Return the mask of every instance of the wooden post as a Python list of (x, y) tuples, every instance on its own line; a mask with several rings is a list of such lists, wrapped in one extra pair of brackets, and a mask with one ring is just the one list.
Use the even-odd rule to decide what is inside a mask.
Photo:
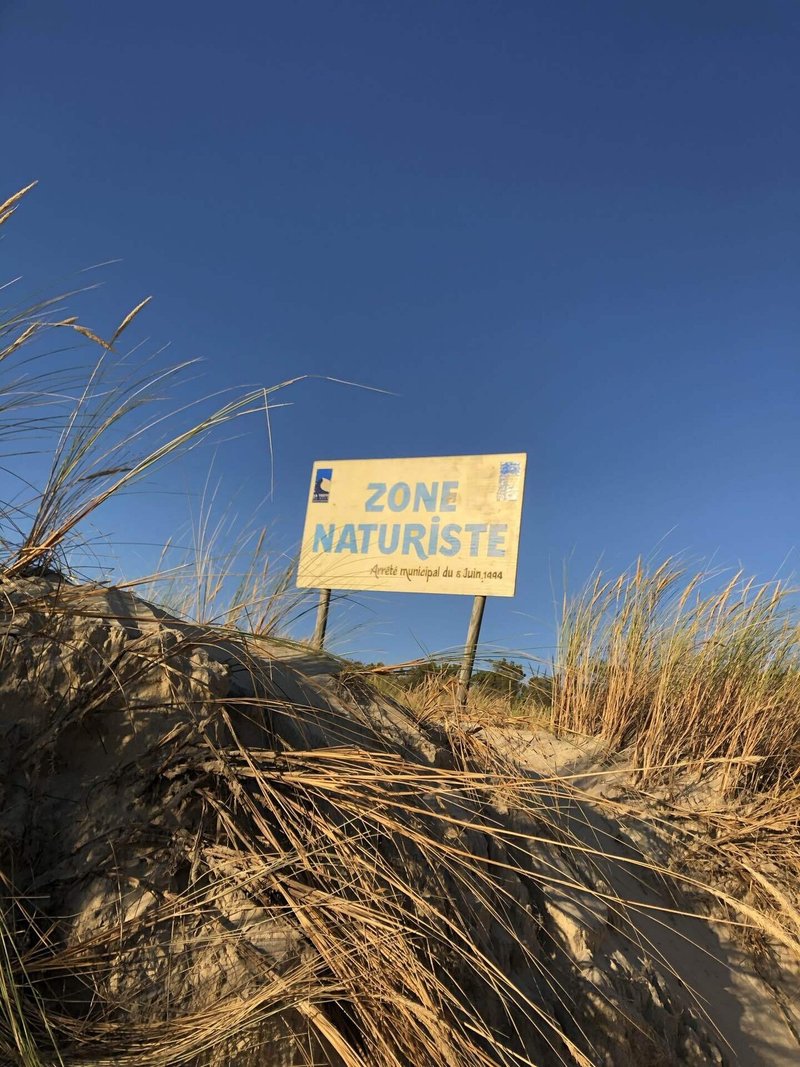
[(312, 642), (313, 646), (321, 650), (324, 648), (324, 644), (327, 626), (329, 608), (331, 593), (331, 589), (321, 589), (317, 613), (315, 630)]
[(457, 698), (459, 705), (462, 709), (466, 707), (469, 687), (476, 654), (477, 647), (486, 600), (486, 596), (478, 595), (474, 599), (462, 666), (459, 674)]

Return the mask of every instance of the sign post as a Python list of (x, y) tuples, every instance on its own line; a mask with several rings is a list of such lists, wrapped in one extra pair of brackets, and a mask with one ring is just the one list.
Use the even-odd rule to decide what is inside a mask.
[(321, 589), (317, 612), (315, 630), (312, 643), (315, 648), (322, 650), (324, 647), (324, 642), (326, 633), (331, 593), (331, 589)]
[(479, 595), (474, 598), (464, 655), (458, 682), (457, 699), (459, 707), (463, 709), (466, 705), (477, 648), (480, 631), (486, 600), (485, 596)]
[(296, 585), (321, 590), (313, 644), (323, 648), (332, 589), (472, 595), (475, 599), (459, 682), (459, 701), (465, 702), (487, 596), (514, 596), (526, 460), (525, 453), (397, 459), (318, 461), (313, 465)]

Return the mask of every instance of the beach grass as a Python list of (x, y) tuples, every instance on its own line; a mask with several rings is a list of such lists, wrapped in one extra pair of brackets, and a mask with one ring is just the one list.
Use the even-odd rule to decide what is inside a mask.
[[(430, 672), (413, 688), (391, 689), (390, 671), (357, 671), (404, 705), (420, 729), (443, 725), (450, 765), (417, 763), (393, 751), (338, 744), (315, 749), (257, 748), (245, 740), (247, 714), (238, 720), (214, 693), (173, 697), (183, 723), (161, 738), (148, 770), (163, 789), (163, 804), (182, 817), (202, 809), (197, 836), (175, 834), (173, 862), (193, 872), (183, 890), (157, 895), (146, 919), (125, 915), (77, 944), (64, 944), (56, 919), (50, 922), (7, 855), (0, 870), (0, 1053), (21, 1067), (265, 1063), (257, 1036), (280, 1016), (300, 1016), (324, 1062), (351, 1067), (520, 1067), (533, 1064), (519, 1050), (513, 1029), (524, 1021), (557, 1060), (590, 1067), (592, 1042), (578, 1013), (562, 1025), (531, 993), (537, 984), (560, 995), (558, 972), (533, 939), (514, 880), (521, 870), (541, 894), (555, 886), (585, 897), (586, 882), (528, 867), (535, 819), (542, 845), (592, 862), (613, 860), (708, 896), (724, 909), (728, 923), (800, 958), (800, 917), (792, 891), (800, 885), (800, 740), (798, 630), (790, 586), (696, 573), (671, 560), (611, 577), (600, 574), (562, 606), (556, 655), (546, 675), (522, 695), (476, 684), (466, 712), (458, 706), (452, 669)], [(132, 374), (119, 342), (148, 306), (140, 300), (107, 339), (62, 310), (67, 295), (4, 314), (0, 325), (0, 413), (53, 442), (47, 477), (24, 501), (2, 505), (3, 539), (0, 577), (6, 585), (68, 577), (73, 541), (105, 503), (235, 420), (267, 412), (274, 393), (295, 381), (154, 412), (153, 404), (192, 367), (190, 363)], [(575, 804), (582, 786), (568, 777), (539, 782), (478, 738), (483, 725), (530, 727), (600, 739), (607, 754), (627, 752), (639, 784), (675, 790), (690, 777), (711, 777), (730, 810), (710, 809), (691, 841), (735, 868), (754, 890), (750, 898), (655, 858), (612, 855), (569, 831), (552, 816), (553, 798)], [(272, 559), (263, 530), (245, 529), (230, 548), (226, 516), (214, 519), (211, 493), (199, 511), (189, 558), (138, 581), (194, 629), (177, 646), (234, 647), (252, 678), (264, 671), (247, 638), (278, 636), (304, 606), (292, 593), (293, 563)], [(248, 948), (247, 962), (262, 978), (239, 996), (176, 1007), (170, 998), (187, 959), (213, 946), (235, 953), (241, 938), (220, 919), (224, 901), (243, 895), (267, 916), (293, 926), (305, 945), (278, 971)], [(138, 637), (69, 708), (60, 708), (32, 751), (40, 766), (54, 734), (82, 723), (88, 709), (111, 706), (154, 670), (174, 682), (176, 647), (146, 660)], [(164, 950), (170, 980), (153, 1000), (152, 1019), (129, 1018), (112, 981), (141, 938), (169, 928), (182, 931)], [(31, 372), (24, 361), (55, 333), (74, 335), (97, 352), (82, 382), (78, 366)], [(37, 649), (58, 644), (61, 623), (76, 618), (70, 594), (48, 586), (25, 602), (24, 612), (46, 618)], [(504, 970), (488, 955), (480, 932), (492, 925), (513, 944), (515, 970)], [(599, 886), (591, 891), (615, 917), (642, 905)], [(64, 1008), (54, 990), (90, 989), (84, 1013)], [(480, 998), (501, 1005), (508, 1032), (485, 1024)], [(796, 881), (775, 877), (756, 861), (770, 849)], [(512, 804), (527, 816), (524, 834), (495, 814)], [(308, 709), (270, 699), (269, 713), (302, 719)], [(0, 205), (0, 226), (10, 220), (30, 187)], [(265, 700), (252, 698), (251, 715), (264, 715)], [(491, 841), (482, 854), (464, 842)]]

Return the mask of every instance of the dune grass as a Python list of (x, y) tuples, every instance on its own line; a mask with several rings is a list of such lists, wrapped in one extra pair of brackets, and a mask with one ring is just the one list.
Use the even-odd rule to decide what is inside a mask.
[(672, 559), (648, 570), (641, 562), (630, 572), (610, 580), (598, 574), (583, 593), (564, 604), (554, 675), (553, 726), (603, 737), (612, 751), (631, 746), (633, 761), (645, 778), (663, 773), (662, 768), (694, 759), (699, 775), (712, 760), (721, 768), (721, 786), (724, 796), (750, 794), (790, 803), (800, 780), (800, 635), (793, 588), (780, 582), (761, 584), (737, 574), (722, 583), (703, 573), (688, 574), (679, 561)]
[(561, 605), (557, 649), (547, 684), (521, 704), (491, 690), (473, 690), (466, 716), (460, 714), (449, 674), (431, 675), (404, 697), (422, 718), (444, 719), (461, 738), (464, 749), (476, 747), (469, 729), (482, 725), (542, 727), (567, 736), (599, 739), (608, 757), (625, 754), (620, 766), (645, 793), (639, 806), (653, 805), (653, 795), (684, 838), (680, 870), (697, 872), (785, 930), (800, 933), (800, 623), (796, 590), (789, 582), (759, 583), (738, 573), (728, 576), (691, 569), (679, 559), (671, 558), (650, 567), (641, 562), (619, 576), (595, 575), (583, 590), (565, 596)]
[[(159, 812), (202, 811), (197, 835), (172, 842), (170, 862), (194, 871), (185, 890), (158, 894), (143, 916), (126, 912), (127, 889), (120, 883), (118, 920), (64, 945), (66, 916), (47, 916), (35, 894), (12, 876), (14, 856), (3, 854), (0, 938), (0, 1048), (6, 1061), (29, 1067), (118, 1064), (144, 1065), (240, 1061), (241, 1045), (256, 1036), (250, 1059), (261, 1063), (257, 1034), (274, 1019), (299, 1013), (311, 1035), (309, 1047), (344, 1065), (496, 1065), (528, 1062), (486, 1027), (464, 990), (453, 985), (448, 958), (509, 1010), (509, 1021), (531, 1015), (550, 1043), (573, 1046), (552, 1019), (483, 953), (471, 930), (468, 911), (443, 909), (430, 885), (440, 885), (443, 899), (461, 891), (476, 911), (502, 909), (502, 886), (479, 858), (448, 842), (431, 796), (463, 793), (463, 773), (447, 775), (356, 748), (302, 752), (257, 750), (242, 743), (227, 704), (193, 692), (185, 699), (172, 664), (183, 642), (154, 655), (146, 635), (96, 663), (92, 684), (61, 703), (41, 735), (28, 740), (21, 760), (30, 759), (32, 776), (58, 738), (95, 711), (128, 701), (153, 673), (165, 672), (177, 722), (134, 771), (147, 771), (162, 794)], [(61, 659), (72, 610), (64, 578), (74, 537), (108, 500), (234, 419), (267, 409), (276, 387), (246, 392), (176, 431), (167, 428), (192, 412), (184, 406), (162, 414), (161, 398), (191, 365), (136, 372), (119, 350), (121, 338), (147, 305), (141, 301), (107, 340), (69, 315), (46, 316), (65, 301), (60, 298), (4, 315), (2, 364), (19, 366), (31, 350), (40, 358), (53, 331), (66, 330), (100, 351), (78, 388), (65, 388), (64, 369), (55, 358), (24, 392), (8, 375), (0, 386), (2, 408), (20, 420), (45, 397), (56, 407), (36, 428), (55, 433), (48, 476), (22, 503), (8, 501), (2, 510), (7, 533), (0, 573), (8, 589), (33, 580), (30, 597), (9, 608), (12, 618), (38, 619), (32, 676), (48, 676), (48, 648)], [(262, 634), (276, 628), (275, 599), (287, 593), (291, 570), (272, 576), (261, 531), (250, 541), (250, 563), (230, 593), (232, 556), (217, 553), (220, 529), (202, 515), (195, 547), (193, 597), (182, 605), (197, 624), (190, 643), (230, 645), (232, 632)], [(218, 918), (227, 898), (237, 894), (262, 913), (261, 923), (293, 928), (303, 949), (275, 971)], [(242, 958), (258, 978), (216, 1002), (181, 1001), (173, 989), (191, 960), (210, 950)], [(166, 962), (145, 985), (128, 984), (142, 942), (167, 927), (174, 932)], [(118, 1001), (118, 987), (152, 1005), (152, 1019)], [(27, 189), (0, 206), (0, 224), (9, 220)], [(270, 719), (259, 699), (251, 715)], [(116, 848), (124, 848), (125, 828), (117, 832)], [(576, 1047), (573, 1062), (589, 1064)], [(247, 665), (246, 643), (239, 643), (241, 659)], [(16, 637), (3, 651), (14, 655)], [(287, 705), (285, 714), (307, 714)]]
[[(547, 675), (523, 692), (523, 698), (505, 696), (495, 687), (472, 685), (467, 719), (478, 724), (546, 724), (556, 731), (604, 739), (608, 753), (628, 750), (642, 781), (669, 779), (669, 769), (692, 767), (696, 778), (714, 770), (723, 796), (756, 799), (775, 817), (796, 809), (800, 778), (800, 618), (797, 591), (789, 582), (760, 583), (739, 573), (724, 578), (718, 573), (691, 570), (678, 558), (648, 567), (640, 560), (631, 570), (617, 576), (595, 575), (582, 591), (565, 594), (558, 621), (556, 653)], [(431, 670), (403, 695), (422, 717), (457, 714), (452, 667)], [(373, 676), (386, 678), (386, 687), (402, 691), (391, 683), (393, 668), (383, 667)]]
[[(117, 920), (66, 946), (60, 926), (22, 886), (8, 856), (0, 853), (0, 1054), (23, 1067), (262, 1063), (258, 1037), (277, 1017), (299, 1014), (309, 1034), (309, 1053), (348, 1067), (505, 1067), (533, 1065), (515, 1042), (515, 1026), (531, 1025), (556, 1062), (590, 1065), (592, 1042), (576, 1014), (571, 1036), (540, 1004), (532, 991), (537, 982), (563, 996), (555, 968), (540, 947), (511, 875), (585, 894), (585, 883), (525, 866), (537, 836), (508, 827), (495, 811), (511, 800), (542, 828), (539, 844), (590, 857), (593, 851), (548, 816), (554, 793), (575, 798), (575, 784), (550, 780), (546, 804), (539, 785), (476, 742), (470, 723), (458, 719), (451, 678), (430, 681), (406, 696), (420, 725), (441, 716), (443, 700), (454, 711), (449, 738), (452, 766), (423, 765), (388, 751), (341, 744), (314, 749), (244, 742), (249, 719), (307, 715), (308, 709), (262, 696), (237, 700), (236, 714), (211, 692), (182, 694), (173, 663), (177, 655), (279, 630), (292, 572), (272, 565), (262, 531), (245, 531), (232, 550), (224, 542), (225, 522), (201, 507), (195, 537), (192, 582), (161, 591), (177, 612), (198, 625), (156, 656), (143, 636), (102, 666), (93, 686), (58, 708), (47, 730), (26, 749), (39, 773), (53, 738), (130, 695), (153, 672), (169, 677), (176, 720), (148, 753), (149, 785), (158, 811), (193, 819), (194, 835), (173, 833), (161, 865), (190, 871), (184, 888), (157, 893), (145, 912), (126, 912), (122, 884)], [(703, 598), (703, 576), (687, 579), (673, 560), (662, 567), (592, 584), (588, 592), (566, 604), (552, 683), (521, 710), (489, 691), (473, 688), (470, 719), (545, 718), (557, 729), (601, 735), (611, 749), (631, 745), (644, 777), (680, 762), (721, 768), (725, 793), (759, 797), (761, 826), (789, 825), (798, 812), (797, 630), (786, 611), (787, 590), (734, 581)], [(255, 390), (218, 404), (193, 422), (186, 406), (152, 414), (156, 402), (191, 364), (131, 375), (118, 343), (147, 304), (139, 302), (107, 340), (60, 310), (62, 298), (6, 315), (0, 326), (0, 363), (5, 372), (57, 331), (68, 331), (100, 352), (78, 390), (66, 386), (74, 370), (62, 367), (0, 383), (0, 413), (28, 419), (32, 433), (56, 432), (49, 475), (22, 505), (8, 502), (3, 511), (6, 535), (0, 574), (8, 583), (68, 574), (71, 540), (107, 501), (230, 422), (267, 409), (278, 386)], [(174, 995), (209, 946), (245, 964), (259, 979), (204, 1004)], [(224, 919), (231, 898), (260, 913), (260, 923), (291, 927), (302, 944), (278, 971)], [(776, 916), (717, 892), (731, 913), (800, 956), (800, 925), (790, 903)], [(35, 588), (32, 601), (13, 610), (42, 615), (52, 629), (36, 636), (57, 645), (72, 610), (68, 596)], [(143, 941), (168, 929), (176, 933), (163, 951), (166, 964), (138, 986), (118, 984)], [(493, 925), (512, 941), (519, 972), (507, 973), (488, 955), (482, 933)], [(242, 640), (237, 648), (257, 692), (268, 692), (268, 673)], [(700, 890), (704, 884), (648, 861), (619, 859)], [(504, 1034), (486, 1025), (480, 1008), (489, 1000), (500, 1005), (508, 1022)], [(66, 1010), (57, 989), (90, 991), (85, 1011)], [(132, 1014), (114, 985), (154, 1006), (151, 1019)], [(15, 212), (25, 190), (0, 206), (0, 225)], [(631, 903), (598, 889), (611, 909), (622, 915)], [(779, 901), (780, 888), (767, 878), (763, 891)]]
[(197, 510), (184, 532), (180, 532), (164, 546), (156, 572), (148, 579), (136, 579), (135, 583), (154, 602), (179, 617), (199, 623), (260, 636), (286, 636), (294, 631), (295, 625), (314, 609), (315, 591), (296, 588), (296, 558), (285, 552), (276, 552), (271, 543), (268, 528), (258, 524), (257, 518), (243, 519), (229, 502), (224, 504), (219, 501), (221, 481), (211, 488), (207, 479)]

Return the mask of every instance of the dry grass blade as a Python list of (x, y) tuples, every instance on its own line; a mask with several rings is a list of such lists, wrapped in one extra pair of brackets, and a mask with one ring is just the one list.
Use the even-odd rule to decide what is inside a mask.
[(143, 309), (152, 299), (149, 295), (137, 305), (125, 316), (120, 324), (115, 331), (110, 340), (109, 345), (113, 345)]
[(11, 196), (4, 203), (0, 204), (0, 226), (10, 218), (25, 195), (33, 189), (39, 182), (34, 181)]

